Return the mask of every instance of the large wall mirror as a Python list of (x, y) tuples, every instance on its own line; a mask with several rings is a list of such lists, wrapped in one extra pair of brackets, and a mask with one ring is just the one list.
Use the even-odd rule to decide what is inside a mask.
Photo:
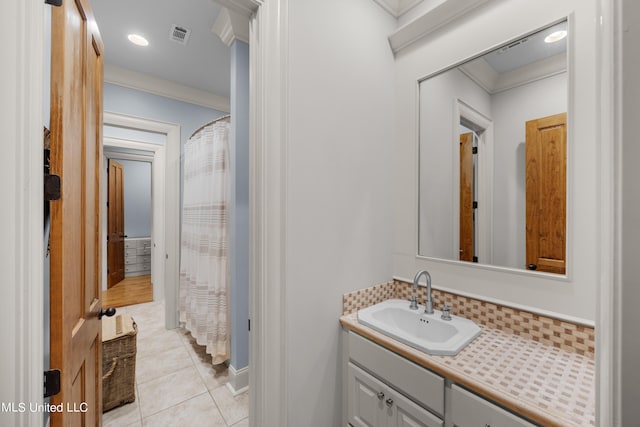
[(425, 257), (560, 274), (566, 274), (567, 216), (567, 105), (568, 93), (567, 60), (567, 22), (563, 21), (506, 44), (497, 49), (452, 68), (426, 78), (419, 83), (419, 219), (418, 254)]

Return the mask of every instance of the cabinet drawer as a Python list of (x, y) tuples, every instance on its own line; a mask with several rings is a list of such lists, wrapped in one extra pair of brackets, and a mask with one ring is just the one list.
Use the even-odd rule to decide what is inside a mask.
[(151, 269), (151, 264), (149, 263), (144, 263), (143, 265), (142, 263), (142, 267), (141, 270), (146, 271), (150, 271)]
[(151, 250), (150, 246), (146, 247), (138, 247), (137, 250), (137, 254), (140, 255), (149, 255), (151, 254)]
[(134, 264), (138, 263), (138, 256), (129, 256), (125, 257), (125, 265)]
[(133, 247), (135, 248), (126, 248), (125, 251), (125, 257), (137, 256), (137, 248)]
[(452, 385), (451, 404), (452, 422), (457, 427), (473, 427), (478, 426), (503, 427), (534, 427), (535, 425), (466, 390), (454, 384)]
[(136, 264), (131, 264), (125, 265), (125, 272), (127, 273), (131, 272), (135, 272), (144, 270), (143, 265), (138, 263)]
[(441, 416), (444, 414), (444, 378), (390, 351), (355, 333), (350, 331), (348, 345), (351, 360), (357, 364), (373, 373), (384, 381), (395, 386), (398, 390)]
[(138, 256), (136, 257), (139, 261), (139, 262), (147, 264), (151, 263), (151, 255), (146, 255), (142, 256)]
[(134, 248), (138, 247), (137, 246), (137, 242), (134, 240), (125, 240), (125, 249)]

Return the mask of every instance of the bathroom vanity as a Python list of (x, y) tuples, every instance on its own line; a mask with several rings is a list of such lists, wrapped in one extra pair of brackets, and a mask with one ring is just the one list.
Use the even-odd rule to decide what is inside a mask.
[[(487, 325), (481, 325), (482, 333), (455, 356), (432, 356), (359, 323), (356, 310), (341, 316), (343, 351), (344, 426), (474, 426), (487, 427), (536, 426), (584, 426), (595, 425), (595, 367), (592, 354), (583, 355), (535, 340), (525, 334), (516, 334)], [(370, 306), (377, 302), (374, 298), (368, 298)], [(395, 287), (404, 288), (397, 281)]]

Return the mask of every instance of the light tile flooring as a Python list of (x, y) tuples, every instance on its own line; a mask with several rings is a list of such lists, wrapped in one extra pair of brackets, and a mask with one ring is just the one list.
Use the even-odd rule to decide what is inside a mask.
[(117, 308), (119, 314), (126, 313), (132, 316), (138, 326), (136, 370), (136, 398), (134, 402), (112, 410), (103, 415), (103, 426), (110, 427), (169, 426), (173, 427), (188, 426), (243, 427), (248, 426), (248, 392), (234, 397), (225, 385), (227, 381), (227, 370), (225, 366), (213, 366), (203, 347), (197, 345), (189, 333), (185, 329), (168, 330), (164, 329), (164, 307), (162, 301)]

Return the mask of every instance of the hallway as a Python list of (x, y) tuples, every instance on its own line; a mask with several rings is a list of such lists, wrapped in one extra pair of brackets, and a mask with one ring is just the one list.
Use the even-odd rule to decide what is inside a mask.
[(105, 413), (103, 417), (104, 427), (147, 426), (169, 426), (173, 427), (199, 425), (226, 427), (239, 427), (248, 426), (248, 392), (233, 397), (226, 385), (227, 379), (227, 369), (223, 364), (221, 368), (211, 365), (210, 358), (204, 351), (204, 347), (198, 346), (187, 331), (183, 329), (168, 330), (164, 329), (164, 306), (161, 301), (118, 308), (118, 314), (126, 313), (131, 315), (138, 326), (136, 372), (136, 401)]

